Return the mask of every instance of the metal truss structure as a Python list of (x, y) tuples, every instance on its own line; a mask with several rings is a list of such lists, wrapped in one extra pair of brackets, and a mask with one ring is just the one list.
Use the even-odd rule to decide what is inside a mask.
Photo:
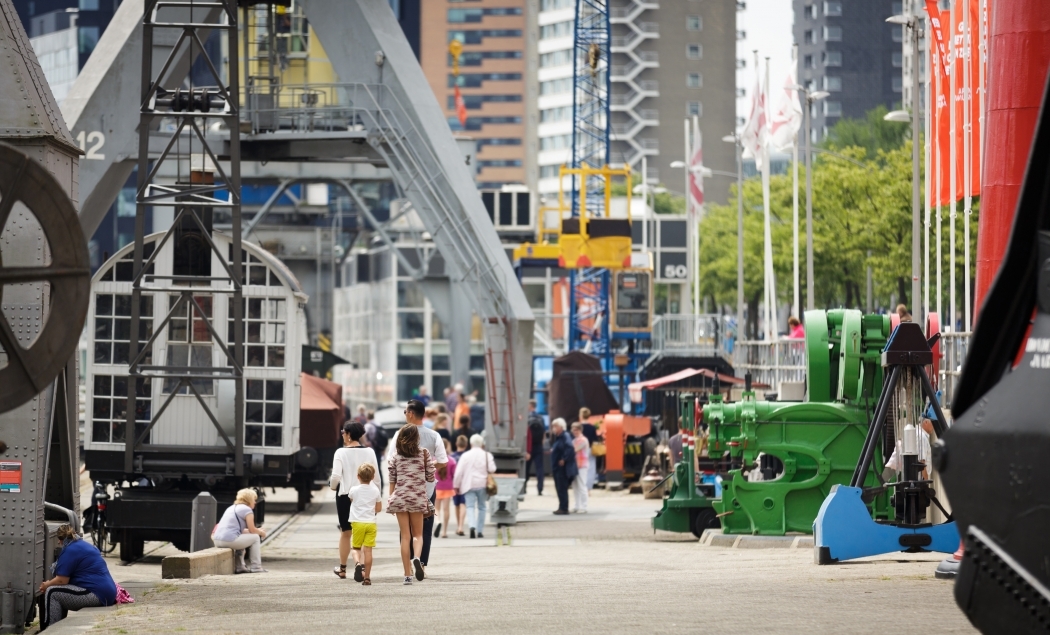
[[(225, 82), (219, 71), (223, 61), (210, 59), (201, 34), (225, 30), (235, 43), (238, 25), (237, 7), (233, 0), (212, 2), (147, 0), (142, 17), (141, 86), (139, 128), (139, 147), (131, 317), (130, 360), (126, 415), (125, 472), (135, 474), (135, 453), (172, 451), (176, 448), (146, 443), (150, 432), (183, 386), (192, 392), (234, 456), (235, 476), (244, 475), (244, 424), (242, 252), (240, 234), (240, 97), (238, 55), (232, 50), (228, 56), (228, 76)], [(188, 308), (195, 322), (199, 319), (227, 359), (227, 365), (199, 367), (188, 361), (186, 366), (146, 363), (154, 342), (175, 315), (185, 314)], [(234, 439), (230, 439), (193, 383), (197, 379), (234, 381)], [(182, 290), (149, 341), (140, 347), (140, 311), (143, 292)], [(211, 293), (232, 293), (233, 341), (219, 335), (207, 313), (193, 294), (203, 286)], [(151, 377), (176, 383), (165, 401), (145, 425), (136, 422), (139, 381)], [(185, 59), (201, 59), (214, 83), (196, 87), (189, 77), (188, 86), (167, 90), (163, 85), (169, 66), (181, 53)], [(174, 206), (174, 220), (151, 254), (144, 254), (146, 214), (155, 206)], [(233, 228), (232, 253), (220, 253), (212, 239), (212, 215), (217, 207), (229, 212)], [(154, 72), (154, 41), (157, 34), (179, 34), (159, 72)], [(150, 137), (160, 120), (166, 120), (174, 130), (157, 159), (150, 157)], [(153, 275), (152, 264), (169, 240), (177, 255), (171, 276)], [(207, 135), (209, 120), (221, 122), (229, 133), (224, 152), (215, 150), (215, 140)], [(175, 164), (176, 183), (163, 183), (156, 177), (165, 163)], [(212, 253), (224, 269), (216, 277), (211, 270)], [(218, 155), (228, 154), (228, 167), (223, 169)], [(225, 200), (216, 196), (220, 191), (228, 194)]]
[[(608, 0), (577, 0), (574, 30), (574, 66), (572, 167), (601, 167), (609, 164), (609, 141), (610, 53), (611, 33)], [(603, 358), (611, 355), (609, 324), (610, 274), (606, 269), (591, 268), (571, 271), (569, 285), (569, 328), (568, 349), (584, 350)], [(587, 196), (587, 211), (594, 217), (605, 214), (605, 183), (603, 177), (596, 176), (573, 176), (572, 217), (581, 213), (581, 197)]]
[[(309, 109), (328, 118), (325, 124), (294, 131), (255, 129), (241, 116), (251, 131), (241, 136), (245, 167), (274, 174), (275, 180), (294, 179), (345, 184), (361, 214), (378, 236), (392, 247), (400, 266), (422, 285), (435, 307), (450, 307), (449, 316), (469, 306), (485, 325), (486, 356), (495, 366), (489, 373), (489, 446), (506, 467), (523, 468), (526, 405), (530, 395), (533, 316), (442, 112), (388, 4), (369, 0), (302, 0), (302, 7), (339, 79), (336, 103)], [(176, 46), (179, 35), (157, 33), (147, 44), (143, 27), (145, 0), (124, 0), (63, 105), (75, 138), (82, 134), (87, 142), (81, 222), (87, 232), (93, 232), (134, 166), (127, 159), (148, 150), (154, 162), (166, 148), (164, 136), (151, 133), (149, 143), (141, 143), (136, 130), (142, 95), (129, 93), (128, 83), (136, 87), (146, 65), (132, 74), (127, 59), (147, 45), (153, 52), (149, 78), (169, 96), (185, 86), (189, 65), (202, 54), (199, 46)], [(351, 185), (359, 173), (372, 180), (388, 174), (410, 205), (390, 219), (378, 220)], [(209, 19), (194, 18), (200, 41), (206, 41), (206, 32), (224, 25), (219, 19), (230, 0), (193, 3), (201, 9), (210, 8)], [(452, 358), (453, 372), (468, 370), (470, 329), (453, 329), (452, 347), (464, 354)], [(441, 274), (435, 272), (433, 249), (413, 254), (397, 249), (397, 235), (411, 233), (409, 244), (434, 243), (443, 261)], [(422, 229), (404, 221), (407, 214), (418, 215)], [(170, 11), (188, 8), (189, 2), (167, 3)], [(230, 165), (226, 156), (218, 155), (216, 165)]]

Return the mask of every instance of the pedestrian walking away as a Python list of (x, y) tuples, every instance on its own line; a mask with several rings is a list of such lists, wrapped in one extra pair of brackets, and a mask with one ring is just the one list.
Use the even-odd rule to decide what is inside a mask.
[(339, 563), (333, 570), (336, 576), (345, 580), (347, 563), (351, 552), (352, 530), (350, 490), (359, 484), (358, 473), (360, 467), (367, 464), (374, 468), (374, 474), (379, 471), (378, 457), (373, 449), (362, 445), (367, 428), (357, 421), (344, 424), (342, 435), (344, 446), (335, 452), (329, 485), (331, 489), (337, 492), (336, 499), (337, 516), (340, 531), (339, 546)]
[[(245, 488), (238, 491), (233, 505), (227, 508), (212, 533), (213, 542), (216, 547), (233, 549), (236, 553), (235, 573), (262, 573), (268, 571), (262, 567), (261, 556), (261, 540), (267, 536), (266, 532), (254, 524), (254, 511), (258, 495), (254, 489)], [(245, 565), (245, 551), (247, 554), (250, 566)]]
[(471, 449), (462, 455), (457, 466), (457, 471), (454, 483), (456, 491), (465, 497), (466, 505), (468, 512), (473, 508), (473, 514), (470, 523), (470, 538), (483, 538), (483, 533), (487, 499), (488, 495), (486, 490), (490, 476), (495, 473), (496, 468), (493, 455), (484, 449), (484, 438), (480, 435), (475, 433), (470, 439)]
[[(467, 510), (465, 496), (456, 492), (453, 496), (452, 503), (455, 513), (457, 525), (456, 535), (461, 536), (465, 536), (464, 529), (466, 526), (466, 514)], [(460, 435), (456, 439), (456, 451), (451, 454), (451, 458), (454, 458), (458, 462), (461, 456), (467, 451), (469, 443), (468, 436)], [(454, 486), (453, 491), (455, 492)]]
[(433, 533), (433, 537), (447, 538), (452, 502), (455, 495), (454, 479), (457, 463), (457, 459), (452, 456), (451, 445), (447, 439), (442, 439), (446, 452), (449, 456), (445, 476), (438, 479), (436, 489), (436, 515), (437, 519)]
[(404, 585), (412, 584), (413, 572), (416, 580), (424, 580), (423, 566), (419, 558), (413, 557), (411, 553), (420, 553), (423, 547), (424, 529), (424, 517), (433, 515), (433, 505), (427, 496), (427, 486), (435, 482), (435, 466), (428, 450), (420, 448), (420, 432), (426, 429), (417, 424), (407, 423), (395, 435), (395, 453), (388, 465), (390, 488), (387, 510), (396, 516), (400, 531), (400, 548), (404, 574)]
[(587, 513), (589, 482), (589, 474), (587, 470), (591, 457), (590, 444), (582, 432), (582, 424), (578, 422), (572, 424), (571, 429), (572, 441), (578, 473), (572, 482), (574, 497), (574, 506), (573, 513)]
[(352, 528), (352, 543), (355, 566), (354, 580), (366, 586), (371, 585), (370, 575), (372, 564), (372, 551), (376, 544), (376, 514), (382, 510), (381, 490), (373, 482), (377, 467), (370, 463), (361, 464), (357, 471), (358, 484), (351, 488), (348, 493), (351, 503), (349, 518)]
[(528, 417), (526, 464), (526, 485), (531, 468), (536, 477), (537, 494), (542, 496), (544, 483), (544, 441), (546, 433), (544, 419), (536, 410), (536, 400), (530, 400), (529, 405), (530, 411)]
[[(582, 433), (592, 448), (599, 440), (597, 428), (590, 420), (592, 414), (589, 408), (584, 407), (579, 409), (578, 420), (582, 427)], [(582, 468), (587, 474), (586, 486), (588, 490), (594, 487), (597, 477), (597, 456), (591, 451), (586, 469)]]
[[(445, 477), (448, 459), (442, 439), (438, 433), (422, 425), (425, 411), (425, 406), (417, 400), (408, 400), (405, 412), (406, 422), (416, 426), (419, 437), (419, 444), (421, 448), (427, 450), (434, 463), (439, 478)], [(418, 558), (424, 568), (429, 566), (429, 557), (433, 538), (432, 534), (435, 522), (435, 515), (424, 517), (423, 542), (420, 550), (411, 544), (412, 556)], [(436, 498), (436, 482), (432, 481), (426, 483), (427, 495), (433, 508)], [(395, 444), (397, 437), (399, 433), (395, 433)]]
[(554, 481), (558, 499), (558, 508), (553, 513), (557, 515), (565, 515), (569, 514), (568, 505), (568, 493), (571, 482), (579, 472), (576, 461), (572, 438), (565, 430), (566, 423), (564, 419), (560, 417), (551, 422), (551, 462)]
[(37, 591), (43, 595), (40, 619), (41, 631), (66, 617), (70, 610), (74, 611), (88, 607), (110, 606), (116, 603), (117, 588), (98, 549), (78, 536), (69, 524), (58, 526), (56, 537), (63, 546), (53, 567), (54, 576), (49, 580), (42, 582)]

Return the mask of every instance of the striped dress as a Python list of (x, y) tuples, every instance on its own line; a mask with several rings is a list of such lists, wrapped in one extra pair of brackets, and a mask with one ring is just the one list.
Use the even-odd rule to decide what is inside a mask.
[(418, 457), (405, 457), (397, 454), (389, 460), (388, 469), (390, 480), (394, 485), (394, 489), (388, 500), (387, 509), (388, 513), (407, 512), (417, 512), (426, 514), (429, 502), (426, 490), (426, 483), (435, 481), (435, 465), (428, 452), (425, 456), (422, 449)]

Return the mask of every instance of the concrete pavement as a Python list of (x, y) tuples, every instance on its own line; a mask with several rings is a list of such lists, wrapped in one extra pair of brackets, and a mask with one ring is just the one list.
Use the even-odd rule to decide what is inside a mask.
[(495, 529), (489, 527), (485, 541), (456, 537), (435, 540), (427, 580), (403, 587), (395, 521), (389, 514), (381, 514), (371, 588), (336, 578), (330, 570), (337, 561), (335, 508), (328, 492), (263, 548), (267, 574), (207, 577), (196, 580), (160, 582), (156, 557), (130, 566), (111, 566), (117, 581), (157, 585), (136, 594), (136, 604), (82, 616), (72, 615), (67, 628), (57, 624), (54, 635), (90, 630), (91, 634), (156, 633), (329, 633), (342, 629), (381, 633), (644, 633), (749, 632), (798, 633), (974, 632), (951, 598), (951, 584), (933, 578), (939, 555), (897, 555), (826, 567), (814, 565), (810, 550), (751, 550), (702, 547), (693, 537), (662, 533), (654, 536), (647, 522), (660, 503), (623, 492), (593, 492), (589, 514), (559, 517), (549, 514), (556, 504), (550, 483), (547, 497), (526, 497), (512, 547), (494, 547)]

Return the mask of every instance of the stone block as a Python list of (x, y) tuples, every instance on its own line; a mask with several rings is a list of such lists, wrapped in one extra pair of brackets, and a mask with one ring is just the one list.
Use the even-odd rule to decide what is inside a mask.
[(162, 558), (162, 579), (194, 579), (206, 575), (234, 575), (234, 550), (227, 548), (211, 548), (191, 553), (186, 553)]

